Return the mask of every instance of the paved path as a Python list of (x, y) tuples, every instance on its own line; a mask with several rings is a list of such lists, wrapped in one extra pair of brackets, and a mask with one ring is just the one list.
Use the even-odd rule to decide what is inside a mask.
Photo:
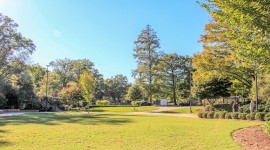
[(162, 111), (166, 111), (182, 108), (180, 107), (171, 107), (166, 106), (162, 107), (158, 107), (157, 106), (158, 110), (153, 110), (148, 112), (155, 113), (161, 113)]
[(169, 113), (161, 113), (162, 111), (166, 111), (182, 108), (187, 108), (185, 107), (157, 107), (159, 108), (158, 110), (154, 110), (146, 112), (131, 112), (126, 114), (139, 115), (152, 115), (167, 116), (185, 117), (196, 118), (197, 118), (199, 117), (195, 114), (185, 114)]
[(9, 112), (7, 113), (0, 114), (0, 117), (10, 116), (21, 115), (25, 113), (20, 112)]

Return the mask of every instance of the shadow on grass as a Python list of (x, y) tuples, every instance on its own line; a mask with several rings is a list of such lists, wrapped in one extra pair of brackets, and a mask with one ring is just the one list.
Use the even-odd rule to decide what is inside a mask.
[(0, 148), (0, 150), (2, 146), (12, 145), (10, 144), (12, 143), (2, 140), (1, 138), (5, 136), (2, 135), (8, 133), (8, 131), (6, 130), (0, 130)]
[(177, 114), (181, 114), (179, 112), (167, 111), (163, 111), (160, 113), (164, 113)]
[(89, 112), (106, 112), (106, 110), (100, 110), (96, 109), (98, 110), (93, 109), (92, 111), (90, 108)]
[(68, 123), (86, 125), (99, 125), (103, 124), (118, 125), (134, 122), (131, 119), (124, 116), (119, 115), (115, 114), (80, 114), (50, 113), (28, 113), (30, 114), (26, 114), (17, 116), (12, 116), (4, 117), (0, 118), (0, 126), (11, 125), (22, 125), (31, 124), (52, 125), (59, 125), (64, 123)]

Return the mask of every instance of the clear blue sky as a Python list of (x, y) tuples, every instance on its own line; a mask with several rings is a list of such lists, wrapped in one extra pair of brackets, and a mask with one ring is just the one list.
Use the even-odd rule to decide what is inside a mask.
[(205, 10), (196, 3), (196, 0), (0, 0), (0, 12), (12, 18), (15, 22), (19, 24), (19, 31), (26, 37), (32, 39), (37, 47), (35, 52), (32, 57), (33, 63), (38, 63), (43, 66), (58, 58), (68, 58), (73, 59), (86, 58), (94, 62), (97, 69), (103, 74), (105, 78), (118, 74), (126, 75), (132, 82), (131, 71), (136, 68), (136, 63), (133, 57), (134, 42), (141, 31), (148, 23), (152, 26), (160, 39), (161, 50), (163, 50), (167, 53), (177, 53), (183, 55), (192, 55), (197, 52), (202, 50), (202, 46), (198, 41), (204, 29), (204, 25), (209, 21), (210, 17)]

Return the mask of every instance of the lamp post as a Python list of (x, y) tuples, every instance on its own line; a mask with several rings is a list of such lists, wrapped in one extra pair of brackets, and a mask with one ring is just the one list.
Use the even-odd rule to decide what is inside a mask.
[(189, 95), (190, 99), (189, 101), (190, 103), (190, 113), (192, 113), (191, 102), (192, 93), (191, 95), (192, 81), (192, 77), (191, 79), (192, 73), (191, 74), (192, 66), (192, 58), (190, 58), (190, 64), (189, 68), (190, 82), (189, 80), (190, 86), (190, 97)]
[(48, 96), (48, 69), (49, 65), (46, 65), (47, 68), (46, 71), (47, 76), (46, 81), (46, 112), (47, 110)]

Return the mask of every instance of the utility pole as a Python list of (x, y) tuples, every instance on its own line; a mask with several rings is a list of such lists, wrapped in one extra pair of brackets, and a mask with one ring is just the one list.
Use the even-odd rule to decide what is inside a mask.
[(48, 69), (49, 65), (45, 65), (47, 66), (46, 73), (47, 73), (46, 84), (46, 112), (47, 110), (48, 96)]

